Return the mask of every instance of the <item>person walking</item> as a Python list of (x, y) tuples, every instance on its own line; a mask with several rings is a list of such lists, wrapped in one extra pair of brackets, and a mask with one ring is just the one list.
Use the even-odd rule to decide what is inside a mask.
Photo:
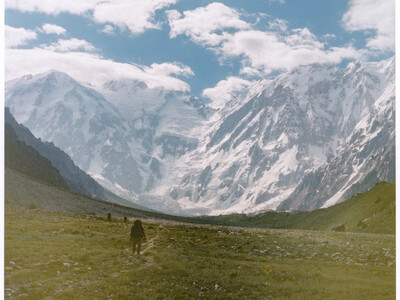
[(144, 228), (143, 228), (141, 220), (136, 220), (131, 228), (131, 234), (130, 232), (131, 239), (132, 253), (134, 254), (136, 250), (138, 256), (139, 255), (140, 255), (142, 241), (145, 241), (145, 235)]

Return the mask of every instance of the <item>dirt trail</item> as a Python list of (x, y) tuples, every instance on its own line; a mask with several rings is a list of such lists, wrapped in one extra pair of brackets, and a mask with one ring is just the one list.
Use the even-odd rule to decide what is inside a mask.
[[(144, 260), (144, 262), (140, 265), (140, 269), (148, 267), (154, 264), (154, 257), (150, 255), (144, 255), (146, 254), (148, 250), (152, 249), (154, 246), (154, 242), (157, 237), (158, 236), (155, 236), (147, 241), (147, 242), (143, 244), (146, 245), (141, 251), (140, 260)], [(129, 248), (128, 251), (132, 253), (132, 248)], [(132, 255), (136, 257), (136, 255), (134, 254), (130, 254)]]
[(144, 255), (147, 251), (154, 247), (154, 240), (158, 237), (156, 236), (148, 240), (146, 248), (141, 252), (142, 257), (146, 260), (145, 261), (140, 267), (141, 268), (146, 268), (153, 265), (155, 262), (154, 258), (155, 257), (151, 256)]
[(154, 247), (154, 240), (155, 240), (157, 236), (154, 237), (147, 241), (149, 242), (145, 243), (147, 244), (146, 248), (142, 251), (141, 250), (141, 254), (144, 254), (145, 253), (150, 249)]
[[(141, 269), (146, 268), (153, 265), (155, 260), (153, 256), (145, 255), (144, 254), (149, 250), (154, 247), (154, 240), (155, 240), (157, 236), (155, 236), (147, 241), (147, 242), (143, 244), (147, 246), (141, 251), (141, 256), (135, 256), (137, 255), (132, 253), (132, 248), (130, 247), (125, 249), (126, 252), (127, 250), (130, 254), (130, 257), (135, 261), (138, 259), (143, 262), (141, 264), (138, 268)], [(129, 269), (122, 270), (116, 273), (112, 274), (113, 277), (117, 277), (120, 273), (124, 273), (129, 272), (132, 270), (128, 268)], [(129, 261), (131, 260), (130, 258)]]

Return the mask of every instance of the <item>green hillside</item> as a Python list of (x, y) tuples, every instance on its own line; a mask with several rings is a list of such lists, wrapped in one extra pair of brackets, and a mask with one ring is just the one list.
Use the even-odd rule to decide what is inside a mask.
[(213, 217), (206, 217), (211, 223), (237, 226), (271, 228), (285, 228), (315, 230), (331, 230), (351, 232), (376, 233), (395, 234), (395, 184), (391, 183), (381, 182), (368, 192), (354, 196), (348, 200), (325, 209), (320, 209), (308, 212), (298, 212), (294, 213), (280, 212), (267, 212), (253, 216), (249, 216), (242, 214), (237, 214)]

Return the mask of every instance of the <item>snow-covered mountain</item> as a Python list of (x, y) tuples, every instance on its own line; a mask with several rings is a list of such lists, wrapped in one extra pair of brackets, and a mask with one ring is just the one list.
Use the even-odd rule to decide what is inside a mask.
[[(267, 80), (260, 81), (239, 97), (235, 99), (213, 117), (215, 121), (208, 136), (196, 151), (188, 153), (183, 157), (185, 161), (173, 176), (177, 183), (167, 187), (169, 194), (187, 209), (197, 208), (204, 213), (253, 212), (269, 209), (311, 209), (334, 204), (344, 198), (356, 183), (362, 185), (364, 190), (372, 187), (378, 180), (391, 180), (393, 171), (380, 172), (386, 176), (377, 176), (367, 184), (361, 184), (367, 174), (373, 171), (386, 149), (394, 140), (394, 105), (395, 101), (394, 78), (394, 58), (378, 63), (351, 63), (344, 69), (318, 65), (302, 66), (271, 81)], [(315, 181), (308, 180), (313, 173)], [(179, 177), (188, 165), (187, 171)], [(390, 168), (387, 164), (379, 164)]]
[[(291, 209), (308, 210), (321, 207), (326, 207), (347, 199), (359, 192), (364, 192), (370, 188), (376, 183), (383, 180), (395, 182), (395, 97), (394, 64), (390, 62), (389, 64), (382, 64), (376, 69), (377, 73), (373, 74), (370, 69), (368, 74), (376, 76), (369, 78), (375, 83), (386, 83), (382, 92), (376, 94), (374, 102), (364, 108), (360, 120), (353, 129), (351, 134), (346, 137), (344, 144), (339, 150), (338, 155), (328, 161), (312, 172), (306, 175), (297, 187), (295, 192), (280, 205), (280, 209)], [(366, 82), (361, 87), (372, 93), (372, 82)], [(371, 95), (369, 99), (373, 100)]]
[(334, 204), (350, 194), (373, 186), (374, 181), (392, 179), (394, 170), (390, 162), (394, 157), (394, 58), (377, 63), (351, 63), (345, 68), (317, 65), (302, 66), (273, 80), (263, 80), (256, 83), (216, 113), (187, 92), (166, 91), (160, 88), (149, 88), (143, 82), (126, 80), (108, 82), (96, 91), (77, 82), (67, 75), (59, 72), (51, 72), (35, 76), (28, 76), (6, 83), (6, 103), (17, 120), (45, 141), (51, 141), (70, 155), (77, 165), (110, 190), (149, 207), (169, 212), (214, 214), (233, 212), (253, 212), (269, 209), (310, 209)]
[[(191, 134), (191, 128), (204, 119), (206, 110), (200, 101), (187, 94), (148, 89), (142, 82), (112, 82), (105, 85), (103, 91), (111, 101), (95, 90), (79, 83), (64, 73), (53, 71), (34, 76), (26, 76), (6, 83), (6, 104), (18, 122), (29, 128), (33, 134), (45, 141), (50, 141), (65, 151), (73, 159), (76, 164), (104, 186), (119, 195), (131, 199), (136, 199), (137, 195), (151, 190), (164, 173), (162, 160), (169, 156), (178, 156), (197, 146), (196, 134)], [(142, 103), (141, 109), (136, 110), (138, 103)], [(151, 96), (146, 104), (145, 95)]]
[(202, 137), (202, 133), (198, 130), (202, 125), (205, 119), (212, 111), (206, 108), (200, 99), (193, 97), (187, 92), (173, 91), (165, 90), (161, 88), (148, 88), (145, 83), (135, 80), (122, 80), (108, 82), (100, 88), (101, 93), (118, 108), (124, 118), (129, 124), (135, 137), (139, 140), (148, 153), (163, 159), (168, 156), (177, 157), (196, 148), (198, 144), (198, 140)]

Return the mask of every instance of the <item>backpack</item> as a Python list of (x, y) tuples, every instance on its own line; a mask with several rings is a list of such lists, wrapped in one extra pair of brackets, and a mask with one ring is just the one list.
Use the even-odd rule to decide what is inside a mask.
[(131, 237), (134, 238), (138, 238), (143, 236), (144, 234), (144, 230), (140, 223), (137, 223), (135, 222), (131, 229)]
[(133, 226), (131, 230), (131, 236), (134, 237), (141, 237), (143, 233), (143, 231), (144, 231), (142, 227), (139, 227)]

